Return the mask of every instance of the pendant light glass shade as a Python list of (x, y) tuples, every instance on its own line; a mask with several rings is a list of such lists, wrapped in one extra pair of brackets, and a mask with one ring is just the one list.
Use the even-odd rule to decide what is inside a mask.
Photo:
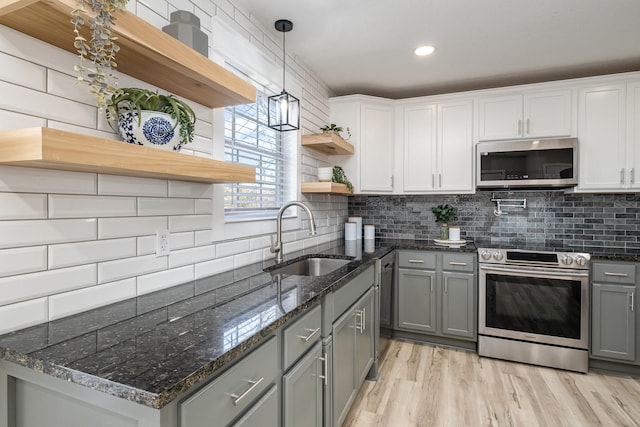
[(295, 130), (299, 129), (300, 113), (300, 104), (299, 99), (286, 92), (285, 87), (285, 61), (286, 57), (285, 42), (285, 32), (289, 32), (294, 27), (290, 20), (279, 20), (275, 22), (275, 28), (283, 34), (283, 89), (281, 93), (268, 98), (268, 126), (281, 132)]

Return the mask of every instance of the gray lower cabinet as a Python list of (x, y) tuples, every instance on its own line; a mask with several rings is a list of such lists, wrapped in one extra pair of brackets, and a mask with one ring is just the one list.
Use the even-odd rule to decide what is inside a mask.
[(637, 265), (633, 263), (612, 263), (594, 262), (593, 267), (592, 281), (591, 352), (591, 358), (640, 364), (640, 358), (637, 350), (640, 345), (635, 334), (639, 327), (639, 316), (637, 316), (637, 305), (635, 301), (638, 289)]
[(476, 254), (420, 251), (400, 251), (398, 258), (398, 277), (396, 295), (397, 329), (407, 331), (469, 341), (477, 341), (477, 289)]
[(333, 323), (332, 330), (333, 340), (332, 357), (333, 363), (332, 382), (332, 406), (333, 426), (338, 427), (343, 423), (362, 383), (374, 360), (374, 326), (375, 322), (374, 301), (374, 289), (369, 289), (362, 298)]
[(321, 427), (323, 418), (323, 377), (324, 361), (321, 344), (319, 340), (312, 349), (287, 373), (283, 377), (283, 410), (284, 426), (291, 427)]
[(279, 390), (277, 385), (273, 385), (269, 391), (257, 402), (253, 405), (243, 417), (232, 425), (235, 427), (262, 427), (266, 425), (273, 425), (272, 421), (268, 420), (278, 420), (278, 414), (279, 398), (278, 400)]

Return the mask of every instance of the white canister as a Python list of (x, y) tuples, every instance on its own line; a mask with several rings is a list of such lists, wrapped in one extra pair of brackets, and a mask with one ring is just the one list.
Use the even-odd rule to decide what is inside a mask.
[(453, 241), (457, 241), (461, 240), (460, 237), (460, 227), (458, 226), (450, 226), (449, 229), (449, 240)]
[(356, 223), (356, 239), (362, 239), (362, 217), (348, 217), (348, 221)]
[(371, 240), (375, 239), (375, 226), (370, 224), (366, 224), (368, 225), (364, 225), (364, 239), (367, 240)]
[(345, 254), (346, 256), (355, 257), (357, 256), (357, 248), (358, 244), (357, 240), (353, 239), (354, 240), (345, 240)]
[(332, 180), (333, 174), (333, 167), (319, 167), (318, 170), (317, 176), (319, 181), (322, 182), (328, 182)]
[(354, 222), (346, 222), (345, 225), (345, 240), (356, 240), (356, 230), (357, 224)]
[(375, 240), (371, 239), (366, 239), (365, 237), (364, 242), (364, 252), (367, 253), (371, 253), (375, 252)]

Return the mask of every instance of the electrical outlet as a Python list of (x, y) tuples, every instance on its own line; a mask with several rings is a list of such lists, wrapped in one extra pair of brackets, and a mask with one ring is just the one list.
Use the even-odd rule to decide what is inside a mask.
[(168, 256), (170, 252), (169, 239), (169, 230), (156, 230), (156, 257)]

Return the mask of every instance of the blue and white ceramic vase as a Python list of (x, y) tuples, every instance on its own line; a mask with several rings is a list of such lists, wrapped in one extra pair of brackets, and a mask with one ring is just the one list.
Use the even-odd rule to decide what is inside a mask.
[(141, 110), (141, 120), (138, 119), (138, 112), (134, 111), (128, 111), (124, 112), (119, 115), (118, 128), (121, 138), (128, 143), (159, 148), (172, 151), (179, 151), (182, 147), (182, 143), (180, 139), (180, 125), (174, 127), (177, 121), (170, 114), (155, 111)]

